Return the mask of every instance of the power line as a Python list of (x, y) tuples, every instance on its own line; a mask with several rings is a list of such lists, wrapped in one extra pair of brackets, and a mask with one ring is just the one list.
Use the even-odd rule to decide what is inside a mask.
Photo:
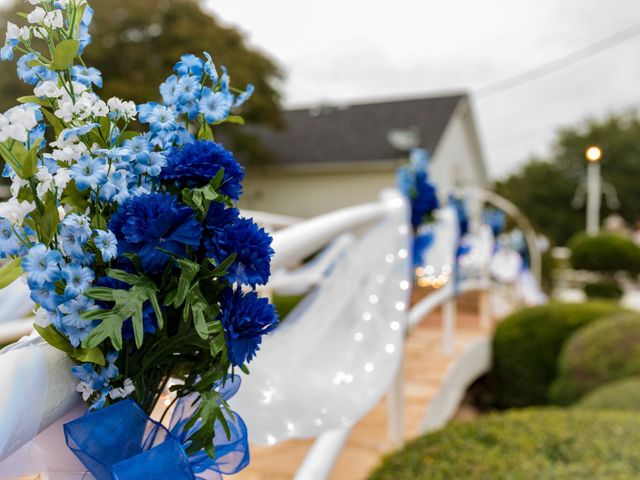
[(551, 61), (534, 68), (496, 82), (481, 87), (475, 91), (476, 97), (482, 99), (496, 95), (536, 80), (589, 58), (603, 52), (640, 35), (640, 22), (625, 29), (619, 31), (605, 38)]

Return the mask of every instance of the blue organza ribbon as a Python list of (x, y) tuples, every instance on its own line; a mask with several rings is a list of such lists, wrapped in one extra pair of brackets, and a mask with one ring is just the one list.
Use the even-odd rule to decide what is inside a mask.
[[(184, 427), (199, 406), (199, 398), (196, 393), (179, 400), (176, 404), (169, 429), (148, 417), (134, 401), (126, 400), (88, 414), (64, 425), (67, 445), (97, 480), (140, 480), (142, 474), (150, 478), (163, 478), (175, 480), (221, 480), (223, 475), (236, 473), (249, 464), (249, 451), (246, 425), (239, 415), (224, 412), (230, 431), (229, 438), (220, 423), (215, 424), (215, 459), (211, 459), (204, 450), (190, 456), (186, 452), (190, 436), (201, 428), (200, 420), (186, 432)], [(231, 398), (237, 391), (240, 385), (240, 378), (230, 376), (222, 387), (219, 383), (216, 388), (224, 400)]]

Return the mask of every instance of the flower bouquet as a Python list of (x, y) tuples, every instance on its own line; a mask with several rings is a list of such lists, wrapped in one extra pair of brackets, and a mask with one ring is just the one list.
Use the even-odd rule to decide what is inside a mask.
[(433, 230), (427, 227), (434, 220), (434, 213), (440, 206), (435, 187), (429, 178), (427, 169), (429, 158), (427, 151), (423, 149), (415, 148), (410, 153), (409, 162), (398, 169), (397, 174), (398, 189), (409, 199), (411, 206), (411, 221), (414, 233), (413, 256), (413, 267), (422, 267), (424, 263), (424, 255), (433, 242)]
[[(18, 77), (34, 87), (33, 95), (17, 99), (22, 104), (0, 115), (0, 155), (5, 162), (3, 176), (10, 178), (12, 198), (0, 206), (0, 255), (6, 259), (0, 274), (0, 289), (25, 273), (33, 301), (37, 304), (35, 328), (46, 341), (76, 361), (71, 373), (79, 380), (78, 388), (92, 413), (65, 426), (67, 443), (96, 478), (129, 478), (128, 474), (154, 473), (149, 458), (161, 457), (162, 478), (212, 478), (218, 473), (233, 473), (248, 463), (245, 425), (226, 403), (240, 385), (235, 369), (244, 370), (257, 352), (263, 335), (274, 329), (279, 321), (272, 305), (254, 291), (256, 286), (265, 284), (270, 276), (271, 237), (250, 219), (243, 218), (235, 205), (241, 195), (244, 171), (232, 154), (214, 140), (213, 127), (226, 122), (242, 123), (242, 118), (232, 113), (252, 95), (251, 85), (243, 91), (232, 89), (226, 68), (217, 69), (210, 55), (183, 55), (174, 72), (160, 87), (162, 102), (138, 105), (116, 98), (102, 100), (94, 90), (102, 85), (101, 72), (84, 64), (81, 54), (91, 41), (88, 31), (93, 12), (86, 0), (28, 0), (35, 8), (27, 14), (25, 27), (8, 23), (6, 43), (0, 52), (3, 61), (17, 60)], [(174, 411), (169, 428), (148, 418), (158, 406)]]

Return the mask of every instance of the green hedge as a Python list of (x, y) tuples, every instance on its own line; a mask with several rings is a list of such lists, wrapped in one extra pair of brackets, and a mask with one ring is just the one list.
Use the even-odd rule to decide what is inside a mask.
[(629, 412), (595, 411), (572, 409), (533, 408), (485, 416), (474, 422), (452, 425), (443, 430), (420, 438), (410, 443), (402, 450), (385, 458), (369, 480), (511, 480), (558, 479), (623, 480), (640, 478), (640, 415)]
[(568, 304), (554, 303), (522, 310), (508, 317), (498, 325), (493, 341), (493, 367), (489, 380), (495, 395), (495, 407), (502, 408), (548, 404), (548, 390), (556, 375), (558, 358), (564, 341), (577, 329), (590, 322), (606, 315), (622, 310), (617, 304), (605, 302), (588, 302), (581, 304)]
[(605, 410), (627, 410), (640, 411), (640, 377), (633, 377), (608, 383), (598, 388), (580, 399), (576, 406), (580, 408), (598, 409)]
[(624, 378), (640, 375), (640, 315), (628, 313), (615, 315), (610, 319), (603, 319), (583, 328), (568, 340), (563, 349), (558, 364), (558, 375), (550, 389), (550, 397), (554, 403), (565, 405), (573, 403), (589, 392), (609, 382)]
[(590, 299), (605, 299), (618, 300), (622, 297), (624, 292), (615, 280), (601, 280), (601, 281), (590, 283), (584, 286), (585, 295)]
[(602, 234), (591, 236), (580, 234), (569, 241), (569, 247), (572, 253), (571, 262), (574, 269), (613, 273), (620, 271), (626, 271), (633, 275), (640, 274), (640, 248), (631, 239), (615, 234)]

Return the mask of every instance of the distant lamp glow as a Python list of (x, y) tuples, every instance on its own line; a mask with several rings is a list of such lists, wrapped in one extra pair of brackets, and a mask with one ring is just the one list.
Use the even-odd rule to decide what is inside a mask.
[(586, 150), (585, 155), (586, 159), (590, 162), (598, 162), (602, 157), (602, 150), (597, 146), (591, 146)]

